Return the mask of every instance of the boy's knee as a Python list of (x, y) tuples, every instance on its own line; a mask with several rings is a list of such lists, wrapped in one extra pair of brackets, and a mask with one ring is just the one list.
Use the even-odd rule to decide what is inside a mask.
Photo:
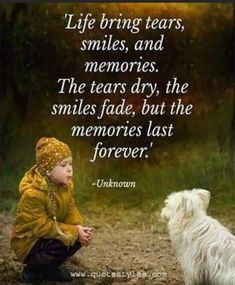
[(72, 249), (73, 248), (77, 250), (79, 250), (81, 247), (81, 243), (78, 241), (77, 241), (72, 245)]
[(69, 257), (73, 255), (77, 251), (81, 248), (81, 246), (80, 242), (76, 241), (72, 246), (66, 246), (59, 240), (55, 239), (51, 239), (46, 242), (43, 252), (46, 254), (57, 257)]
[(52, 264), (55, 262), (60, 261), (60, 262), (64, 261), (69, 257), (76, 253), (81, 247), (81, 246), (80, 242), (76, 241), (72, 246), (66, 247), (61, 241), (57, 239), (52, 239), (44, 238), (39, 240), (37, 244), (33, 249), (27, 258), (25, 263), (33, 265), (34, 264), (39, 264), (45, 266)]
[(74, 244), (67, 249), (67, 256), (69, 257), (76, 253), (81, 247), (81, 246), (80, 242), (76, 241)]

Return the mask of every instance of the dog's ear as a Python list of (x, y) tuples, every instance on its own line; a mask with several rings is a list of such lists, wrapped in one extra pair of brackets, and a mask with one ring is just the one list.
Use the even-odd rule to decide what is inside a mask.
[(199, 197), (202, 201), (204, 206), (205, 211), (208, 208), (210, 200), (211, 194), (208, 190), (200, 189), (193, 189), (193, 190)]

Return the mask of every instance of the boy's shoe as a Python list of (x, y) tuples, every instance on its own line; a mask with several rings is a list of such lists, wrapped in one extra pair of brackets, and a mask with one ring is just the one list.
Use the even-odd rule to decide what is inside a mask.
[(37, 285), (41, 285), (45, 284), (45, 282), (40, 274), (31, 270), (27, 268), (24, 268), (21, 274), (22, 279), (26, 284)]
[(71, 274), (67, 269), (63, 268), (64, 269), (56, 268), (49, 268), (51, 269), (43, 273), (43, 276), (44, 280), (52, 281), (63, 282), (68, 282), (73, 280), (73, 277), (72, 279)]

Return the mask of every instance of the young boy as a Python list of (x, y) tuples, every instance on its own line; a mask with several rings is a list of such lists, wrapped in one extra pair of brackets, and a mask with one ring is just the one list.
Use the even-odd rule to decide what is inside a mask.
[(19, 186), (20, 200), (17, 206), (16, 215), (16, 219), (13, 228), (11, 240), (11, 245), (18, 258), (24, 265), (22, 273), (22, 278), (26, 283), (35, 284), (43, 284), (45, 280), (63, 282), (72, 281), (70, 273), (66, 270), (58, 267), (83, 246), (87, 246), (91, 241), (91, 229), (87, 227), (82, 227), (82, 218), (75, 204), (73, 196), (73, 190), (72, 177), (73, 173), (72, 160), (72, 154), (68, 145), (54, 138), (41, 138), (36, 145), (36, 165), (31, 168), (25, 175), (21, 181)]

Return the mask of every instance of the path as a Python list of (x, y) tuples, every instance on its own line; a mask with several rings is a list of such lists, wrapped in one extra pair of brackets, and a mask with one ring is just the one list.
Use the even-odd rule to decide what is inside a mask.
[[(152, 285), (156, 284), (161, 285), (165, 284), (170, 285), (183, 285), (181, 270), (175, 259), (167, 234), (162, 229), (158, 230), (149, 224), (140, 223), (135, 221), (145, 220), (143, 213), (127, 211), (128, 217), (125, 218), (126, 223), (114, 222), (110, 223), (101, 218), (95, 222), (94, 217), (87, 221), (94, 227), (95, 237), (92, 245), (82, 249), (68, 262), (67, 266), (71, 268), (74, 276), (74, 281), (70, 284), (81, 284), (88, 285), (99, 284), (106, 285), (110, 284), (115, 285), (119, 285), (123, 284), (130, 285)], [(9, 238), (11, 222), (11, 217), (3, 214), (0, 218), (0, 284), (3, 285), (17, 284), (22, 285), (19, 278), (21, 266), (17, 261), (9, 246)], [(52, 282), (46, 284), (57, 284)]]

